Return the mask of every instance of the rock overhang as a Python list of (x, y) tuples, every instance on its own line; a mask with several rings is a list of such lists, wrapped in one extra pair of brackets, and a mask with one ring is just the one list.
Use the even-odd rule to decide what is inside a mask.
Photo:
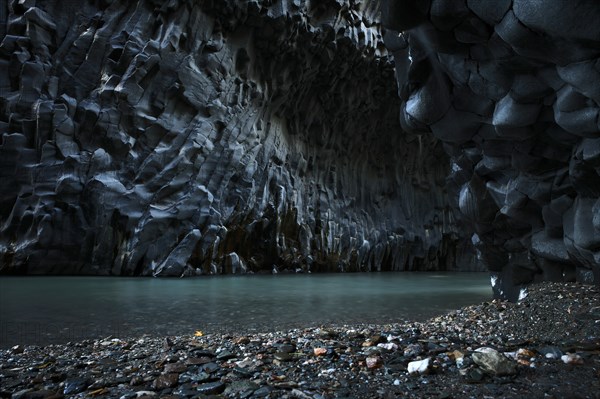
[(597, 188), (600, 182), (596, 153), (597, 141), (600, 136), (599, 57), (600, 32), (595, 21), (600, 12), (600, 5), (591, 0), (569, 1), (510, 1), (488, 2), (475, 0), (463, 2), (437, 0), (425, 1), (383, 1), (384, 23), (407, 43), (403, 46), (395, 46), (396, 70), (401, 96), (401, 119), (405, 130), (431, 134), (442, 141), (453, 165), (449, 183), (454, 204), (467, 224), (481, 261), (493, 272), (496, 294), (516, 299), (521, 284), (539, 280), (600, 282), (599, 246), (600, 226), (596, 221), (600, 202)]

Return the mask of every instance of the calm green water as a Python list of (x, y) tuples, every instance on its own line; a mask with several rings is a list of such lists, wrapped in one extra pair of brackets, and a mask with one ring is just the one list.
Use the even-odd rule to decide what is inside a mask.
[(463, 306), (491, 299), (492, 293), (487, 273), (367, 273), (355, 274), (241, 276), (221, 276), (179, 279), (76, 277), (0, 277), (0, 347), (18, 344), (33, 344), (62, 343), (90, 338), (137, 336), (145, 334), (193, 334), (196, 329), (207, 332), (240, 331), (265, 331), (285, 328), (354, 323), (384, 323), (408, 320), (421, 320)]

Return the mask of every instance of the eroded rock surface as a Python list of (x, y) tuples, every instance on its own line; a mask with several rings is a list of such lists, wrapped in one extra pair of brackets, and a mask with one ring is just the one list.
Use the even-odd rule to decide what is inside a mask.
[[(321, 271), (442, 269), (456, 265), (456, 224), (444, 187), (449, 163), (438, 139), (430, 135), (406, 135), (401, 128), (393, 63), (384, 45), (377, 4), (352, 0), (212, 1), (207, 0), (67, 1), (11, 0), (0, 5), (0, 202), (0, 273), (57, 273), (176, 276), (203, 273), (242, 273), (280, 269)], [(564, 73), (573, 84), (561, 94), (572, 113), (568, 122), (594, 131), (594, 111), (587, 104), (594, 87), (581, 87), (581, 73), (595, 67), (586, 63), (582, 68), (565, 65)], [(413, 95), (440, 108), (440, 117), (424, 113), (427, 123), (438, 123), (441, 131), (461, 117), (462, 108), (478, 107), (489, 114), (495, 103), (477, 97), (450, 114), (450, 97), (425, 90)], [(539, 105), (522, 105), (507, 98), (498, 113), (510, 127), (511, 107), (531, 108), (522, 125), (536, 119)], [(544, 84), (523, 80), (523, 95), (549, 91)], [(570, 199), (552, 203), (553, 216), (573, 207)], [(478, 74), (480, 86), (504, 98), (502, 82), (488, 86)], [(579, 157), (582, 169), (593, 154), (586, 150)], [(447, 60), (462, 60), (462, 52), (452, 50)], [(483, 21), (467, 32), (479, 38), (477, 27), (488, 29)], [(561, 133), (570, 140), (580, 140), (576, 134)], [(435, 83), (449, 90), (446, 78)], [(493, 62), (487, 79), (495, 79)], [(423, 112), (415, 100), (413, 114)], [(554, 147), (545, 145), (540, 151), (554, 152)]]
[(401, 124), (406, 131), (434, 136), (443, 142), (452, 160), (451, 186), (455, 194), (451, 197), (473, 232), (472, 241), (479, 249), (482, 261), (495, 275), (497, 293), (514, 297), (520, 284), (539, 279), (600, 283), (600, 64), (600, 4), (593, 0), (566, 1), (508, 0), (496, 1), (468, 0), (390, 1), (383, 6), (384, 25), (400, 33), (386, 35), (386, 44), (394, 53), (401, 102)]
[(455, 249), (461, 233), (472, 240), (484, 265), (494, 273), (497, 294), (516, 298), (521, 284), (537, 280), (600, 282), (600, 66), (599, 4), (592, 0), (564, 1), (385, 1), (381, 3), (349, 0), (311, 1), (173, 1), (85, 2), (14, 0), (0, 7), (0, 87), (0, 272), (5, 273), (77, 273), (127, 275), (174, 275), (285, 270), (320, 271), (441, 269), (455, 266), (463, 251)]

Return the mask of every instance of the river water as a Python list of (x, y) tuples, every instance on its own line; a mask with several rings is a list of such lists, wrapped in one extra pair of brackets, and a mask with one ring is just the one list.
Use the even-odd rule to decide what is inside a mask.
[(422, 320), (459, 307), (492, 299), (492, 293), (488, 273), (363, 273), (351, 274), (218, 276), (178, 279), (97, 277), (0, 277), (0, 347), (4, 348), (17, 344), (34, 344), (63, 343), (91, 338), (139, 336), (145, 334), (179, 335), (192, 334), (197, 330), (205, 332), (248, 332), (336, 324), (398, 322), (408, 320)]

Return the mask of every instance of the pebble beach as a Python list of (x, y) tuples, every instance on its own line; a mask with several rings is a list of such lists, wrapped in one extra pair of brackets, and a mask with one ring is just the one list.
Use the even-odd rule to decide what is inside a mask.
[(0, 398), (22, 399), (43, 398), (274, 398), (326, 399), (341, 398), (600, 398), (600, 287), (569, 283), (541, 283), (529, 287), (525, 298), (518, 303), (495, 300), (455, 310), (423, 322), (408, 322), (388, 324), (325, 325), (311, 328), (264, 332), (226, 331), (219, 333), (196, 332), (188, 335), (170, 336), (107, 337), (58, 345), (36, 346), (16, 345), (0, 352)]

